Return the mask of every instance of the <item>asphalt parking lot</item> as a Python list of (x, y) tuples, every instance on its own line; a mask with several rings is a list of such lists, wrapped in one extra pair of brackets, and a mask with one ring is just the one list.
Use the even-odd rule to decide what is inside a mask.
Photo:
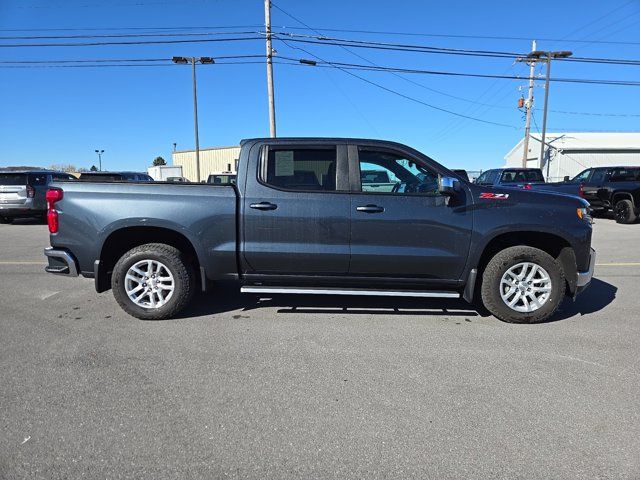
[(180, 320), (146, 322), (131, 318), (119, 309), (110, 292), (96, 295), (91, 280), (59, 278), (43, 273), (42, 249), (48, 244), (47, 226), (29, 222), (0, 226), (0, 478), (479, 478), (640, 478), (640, 249), (640, 225), (618, 225), (607, 219), (596, 220), (593, 243), (599, 254), (595, 280), (576, 303), (565, 302), (551, 323), (513, 326), (479, 314), (463, 302), (358, 298), (278, 297), (260, 300), (225, 287), (198, 301)]

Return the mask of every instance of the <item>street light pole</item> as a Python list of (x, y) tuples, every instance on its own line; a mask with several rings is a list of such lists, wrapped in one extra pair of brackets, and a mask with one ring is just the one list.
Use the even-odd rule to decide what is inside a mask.
[(104, 152), (103, 148), (102, 150), (95, 149), (95, 153), (97, 153), (99, 160), (99, 171), (102, 171), (101, 164), (101, 156)]
[(192, 63), (192, 80), (194, 111), (194, 122), (195, 142), (196, 164), (196, 181), (201, 182), (200, 165), (199, 133), (198, 123), (197, 100), (196, 64), (198, 62), (202, 64), (211, 64), (215, 63), (214, 59), (210, 57), (173, 57), (172, 61), (177, 64), (185, 64)]
[(193, 96), (194, 108), (194, 119), (195, 141), (196, 165), (196, 181), (199, 183), (201, 179), (200, 176), (199, 134), (198, 122), (197, 105), (197, 97), (196, 74), (196, 58), (191, 56), (192, 70)]

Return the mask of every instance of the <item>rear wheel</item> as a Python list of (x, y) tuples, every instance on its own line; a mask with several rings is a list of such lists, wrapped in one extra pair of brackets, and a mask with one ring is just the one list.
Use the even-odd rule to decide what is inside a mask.
[(533, 323), (545, 321), (556, 311), (565, 293), (565, 278), (561, 267), (549, 254), (539, 249), (526, 246), (515, 246), (498, 252), (489, 262), (483, 274), (481, 294), (483, 304), (492, 314), (501, 320), (514, 323)]
[(151, 243), (136, 247), (124, 254), (115, 265), (112, 276), (112, 289), (115, 298), (124, 311), (137, 318), (151, 320), (171, 318), (181, 311), (190, 301), (195, 291), (195, 278), (193, 266), (188, 262), (183, 253), (174, 247), (164, 244)]
[(13, 218), (4, 216), (2, 217), (0, 217), (0, 224), (10, 224), (13, 222)]
[(624, 199), (617, 202), (614, 207), (614, 217), (617, 223), (624, 224), (630, 224), (635, 222), (637, 218), (634, 207), (632, 201), (627, 199)]

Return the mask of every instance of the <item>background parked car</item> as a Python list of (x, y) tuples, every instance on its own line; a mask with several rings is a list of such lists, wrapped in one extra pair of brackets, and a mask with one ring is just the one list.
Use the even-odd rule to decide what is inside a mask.
[(181, 176), (178, 176), (174, 177), (167, 177), (165, 181), (168, 182), (176, 182), (183, 183), (188, 182), (190, 181), (186, 178)]
[(80, 181), (107, 182), (152, 182), (154, 181), (152, 177), (145, 173), (137, 172), (84, 172), (79, 176)]
[(526, 188), (532, 188), (527, 186), (538, 184), (544, 184), (545, 182), (541, 169), (537, 168), (505, 168), (501, 169), (493, 169), (485, 171), (476, 179), (475, 183), (479, 185)]
[(12, 223), (15, 218), (36, 217), (45, 217), (47, 209), (45, 196), (49, 184), (55, 180), (77, 180), (73, 175), (62, 172), (41, 170), (43, 171), (0, 171), (0, 223)]
[(582, 185), (583, 195), (594, 210), (605, 213), (613, 212), (616, 222), (626, 224), (633, 223), (637, 220), (640, 213), (640, 166), (617, 166), (611, 167), (590, 169), (583, 172), (586, 178)]

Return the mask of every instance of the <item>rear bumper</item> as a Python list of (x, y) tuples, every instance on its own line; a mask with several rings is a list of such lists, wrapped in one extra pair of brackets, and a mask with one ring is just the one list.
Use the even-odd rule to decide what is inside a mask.
[(56, 249), (52, 247), (46, 247), (43, 254), (47, 257), (48, 264), (45, 268), (46, 272), (58, 275), (74, 276), (78, 276), (78, 269), (76, 260), (70, 252), (60, 249)]
[(577, 288), (576, 293), (582, 292), (590, 283), (592, 279), (595, 267), (596, 259), (596, 251), (591, 247), (590, 254), (589, 267), (587, 271), (577, 272), (577, 279), (576, 286)]
[(0, 204), (0, 216), (12, 217), (31, 216), (46, 213), (46, 211), (42, 210), (35, 209), (32, 204), (19, 205), (15, 204)]

